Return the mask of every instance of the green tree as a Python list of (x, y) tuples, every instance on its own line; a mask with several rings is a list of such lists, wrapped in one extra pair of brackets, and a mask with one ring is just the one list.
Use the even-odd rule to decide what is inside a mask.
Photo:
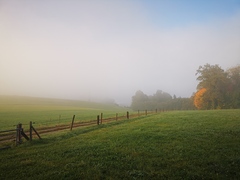
[(228, 90), (228, 103), (230, 108), (240, 108), (240, 65), (238, 65), (234, 67), (227, 70), (227, 75), (229, 79)]
[(172, 100), (172, 96), (168, 93), (161, 90), (157, 90), (155, 94), (152, 97), (152, 104), (154, 104), (154, 107), (151, 109), (168, 109), (169, 104), (169, 100), (170, 101)]
[(134, 110), (156, 110), (154, 109), (163, 110), (184, 110), (195, 109), (194, 105), (193, 104), (193, 97), (189, 98), (180, 98), (182, 97), (177, 98), (176, 95), (173, 96), (174, 98), (168, 93), (161, 90), (157, 90), (155, 94), (153, 95), (148, 96), (141, 91), (137, 91), (133, 97), (132, 96), (132, 101), (131, 108)]
[(157, 90), (155, 94), (153, 95), (153, 99), (158, 102), (163, 102), (168, 101), (172, 99), (172, 96), (168, 93), (164, 92), (161, 90)]
[(218, 65), (213, 65), (207, 64), (203, 66), (200, 66), (198, 70), (197, 71), (196, 75), (200, 75), (196, 79), (200, 81), (197, 87), (198, 91), (199, 90), (203, 88), (206, 88), (206, 93), (204, 94), (204, 98), (207, 104), (207, 109), (209, 109), (226, 108), (227, 90), (227, 84), (229, 84), (229, 80), (227, 77), (227, 73)]
[(179, 97), (177, 98), (178, 97), (174, 98), (170, 101), (169, 102), (169, 110), (189, 110), (196, 109), (193, 103), (193, 99), (192, 97), (190, 98), (183, 98)]
[(148, 103), (148, 99), (149, 99), (147, 95), (142, 92), (143, 91), (138, 90), (132, 98), (132, 102), (131, 107), (133, 110), (144, 110), (148, 109), (147, 107)]

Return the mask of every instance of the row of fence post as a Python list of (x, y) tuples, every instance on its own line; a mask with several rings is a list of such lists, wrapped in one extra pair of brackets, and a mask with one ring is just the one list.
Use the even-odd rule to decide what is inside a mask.
[[(102, 124), (103, 117), (103, 113), (101, 113), (99, 117), (99, 115), (97, 115), (97, 125)], [(126, 118), (129, 119), (130, 118), (129, 113), (129, 111), (127, 111)], [(145, 115), (147, 116), (148, 115), (148, 111), (146, 109), (145, 111)], [(116, 120), (118, 120), (118, 113), (116, 113)], [(138, 116), (140, 116), (140, 113), (138, 109)], [(157, 113), (157, 108), (155, 112)]]
[[(32, 136), (33, 131), (34, 131), (36, 135), (37, 135), (39, 139), (41, 139), (40, 135), (38, 133), (35, 128), (34, 128), (32, 124), (33, 124), (31, 120), (30, 122), (29, 129), (29, 137), (25, 134), (21, 123), (18, 124), (16, 128), (16, 145), (18, 145), (22, 143), (22, 137), (23, 137), (27, 140), (33, 141), (32, 140), (33, 134)], [(101, 115), (97, 115), (97, 125), (98, 125), (102, 124), (103, 118), (103, 113), (99, 114)], [(70, 130), (74, 129), (73, 128), (75, 117), (75, 115), (73, 115), (72, 121), (71, 123)], [(130, 118), (129, 111), (127, 111), (126, 116), (127, 120), (128, 119)], [(145, 113), (146, 117), (148, 115), (148, 111), (146, 110), (145, 109)], [(116, 113), (116, 120), (118, 120), (118, 113)], [(140, 116), (140, 112), (138, 109), (138, 116)], [(157, 110), (156, 108), (156, 112), (157, 114)]]

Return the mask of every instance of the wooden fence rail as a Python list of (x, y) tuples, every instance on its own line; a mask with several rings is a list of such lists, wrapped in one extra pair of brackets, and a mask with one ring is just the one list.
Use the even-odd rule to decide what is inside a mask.
[[(29, 130), (28, 128), (25, 132), (21, 123), (18, 124), (15, 129), (6, 130), (0, 131), (0, 145), (3, 144), (3, 145), (10, 142), (14, 142), (15, 140), (15, 144), (18, 145), (22, 143), (23, 142), (23, 138), (28, 141), (32, 141), (33, 139), (33, 132), (40, 139), (41, 139), (40, 134), (50, 133), (62, 130), (66, 130), (68, 129), (72, 130), (74, 128), (86, 126), (99, 125), (103, 123), (107, 123), (112, 121), (116, 121), (125, 119), (129, 119), (141, 116), (145, 116), (159, 112), (157, 111), (158, 110), (149, 112), (146, 110), (142, 113), (141, 114), (139, 110), (136, 114), (130, 114), (127, 110), (126, 115), (120, 116), (119, 116), (117, 112), (114, 117), (110, 117), (104, 118), (102, 112), (99, 116), (98, 114), (96, 120), (92, 120), (83, 122), (75, 122), (75, 115), (73, 115), (72, 120), (70, 124), (60, 124), (53, 126), (42, 127), (38, 127), (37, 130), (33, 127), (33, 124), (31, 120), (29, 124)], [(61, 118), (60, 115), (59, 118)]]

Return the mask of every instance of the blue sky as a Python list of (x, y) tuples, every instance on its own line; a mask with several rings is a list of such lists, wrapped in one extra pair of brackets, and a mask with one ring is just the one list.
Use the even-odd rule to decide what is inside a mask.
[(156, 26), (165, 27), (173, 27), (171, 28), (182, 26), (186, 26), (190, 24), (203, 23), (211, 21), (215, 19), (222, 18), (230, 17), (240, 10), (240, 0), (169, 0), (152, 0), (148, 1), (142, 0), (141, 2), (147, 10), (149, 15), (149, 21), (152, 21)]
[(158, 90), (162, 90), (178, 97), (190, 97), (196, 90), (197, 83), (195, 73), (199, 66), (207, 63), (212, 64), (219, 64), (224, 70), (240, 63), (240, 1), (232, 0), (219, 1), (215, 0), (167, 0), (163, 1), (145, 0), (83, 0), (79, 1), (71, 0), (51, 0), (43, 1), (21, 0), (0, 0), (0, 85), (1, 83), (0, 94), (11, 95), (20, 95), (88, 100), (113, 99), (120, 104), (131, 104), (131, 98), (138, 89), (149, 95), (153, 94)]

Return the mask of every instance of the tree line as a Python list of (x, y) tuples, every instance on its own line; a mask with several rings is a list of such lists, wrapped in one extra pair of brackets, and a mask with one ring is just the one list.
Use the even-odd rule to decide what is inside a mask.
[(134, 110), (152, 110), (156, 109), (163, 110), (180, 110), (203, 109), (219, 109), (236, 108), (240, 108), (240, 65), (231, 68), (225, 71), (218, 65), (213, 65), (207, 64), (203, 66), (200, 66), (196, 73), (199, 83), (197, 87), (197, 92), (188, 98), (184, 98), (172, 96), (168, 93), (161, 90), (157, 90), (155, 94), (151, 95), (145, 95), (142, 91), (138, 90), (132, 98), (131, 108)]
[(195, 108), (193, 104), (193, 99), (191, 98), (184, 98), (178, 97), (178, 98), (174, 95), (173, 97), (168, 93), (161, 90), (157, 90), (155, 94), (149, 96), (145, 94), (141, 91), (139, 89), (132, 98), (132, 102), (131, 107), (133, 110), (156, 110), (154, 109), (163, 110), (184, 110), (195, 109)]
[(213, 65), (207, 64), (203, 66), (200, 66), (197, 71), (196, 75), (198, 75), (197, 79), (199, 83), (197, 87), (197, 91), (194, 96), (194, 104), (197, 109), (225, 109), (240, 108), (240, 64), (225, 71), (218, 65)]

